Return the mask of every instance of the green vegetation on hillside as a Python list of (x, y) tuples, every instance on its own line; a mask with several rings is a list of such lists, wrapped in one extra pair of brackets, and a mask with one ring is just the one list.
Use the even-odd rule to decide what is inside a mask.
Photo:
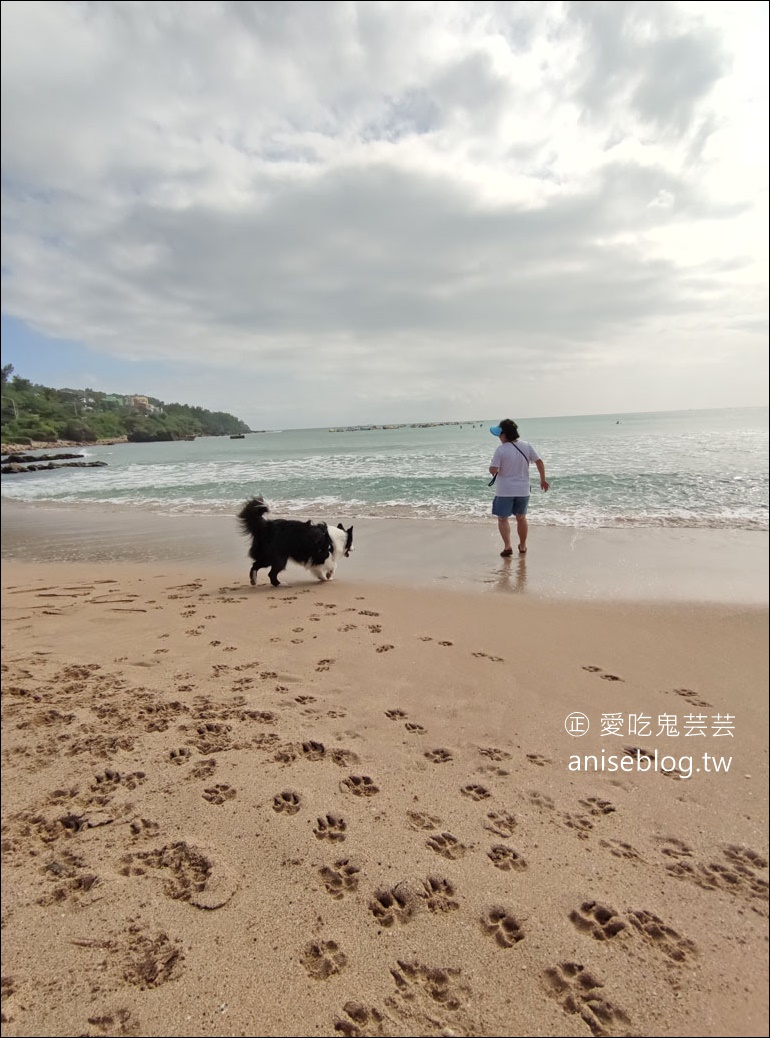
[(108, 394), (90, 389), (55, 389), (35, 384), (13, 373), (13, 364), (2, 367), (2, 384), (1, 433), (3, 443), (16, 443), (31, 440), (43, 441), (66, 440), (84, 443), (125, 437), (134, 442), (179, 440), (196, 436), (237, 434), (249, 432), (248, 425), (232, 415), (176, 403), (167, 404), (151, 397)]

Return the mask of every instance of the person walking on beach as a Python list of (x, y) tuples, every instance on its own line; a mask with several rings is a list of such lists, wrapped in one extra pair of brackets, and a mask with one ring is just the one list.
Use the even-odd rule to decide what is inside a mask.
[(546, 478), (544, 464), (532, 445), (520, 439), (516, 423), (510, 419), (504, 419), (496, 426), (490, 428), (491, 434), (500, 438), (500, 446), (495, 450), (489, 469), (494, 478), (496, 492), (491, 513), (497, 517), (499, 531), (503, 540), (504, 548), (500, 555), (505, 558), (512, 556), (510, 516), (515, 515), (518, 537), (518, 550), (521, 555), (526, 554), (528, 529), (527, 512), (530, 493), (529, 466), (533, 462), (539, 471), (541, 489), (545, 492), (550, 488)]

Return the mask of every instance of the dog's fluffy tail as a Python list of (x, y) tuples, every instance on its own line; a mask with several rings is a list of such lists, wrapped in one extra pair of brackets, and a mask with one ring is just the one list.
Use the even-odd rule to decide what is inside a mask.
[(239, 513), (238, 517), (244, 532), (253, 537), (257, 535), (264, 521), (264, 516), (270, 509), (261, 497), (256, 497), (249, 500), (243, 507)]

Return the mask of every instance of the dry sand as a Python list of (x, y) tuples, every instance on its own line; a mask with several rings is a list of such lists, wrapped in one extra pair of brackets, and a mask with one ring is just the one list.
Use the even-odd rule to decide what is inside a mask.
[[(295, 569), (282, 589), (244, 586), (242, 572), (144, 564), (8, 562), (3, 569), (3, 1035), (767, 1035), (767, 865), (766, 610), (757, 607), (565, 602), (346, 582), (343, 562), (336, 581), (320, 586)], [(603, 757), (616, 759), (618, 771), (569, 771), (571, 755)], [(564, 719), (576, 710), (589, 717), (589, 734), (570, 737)], [(652, 735), (628, 734), (630, 714), (650, 716)], [(601, 715), (620, 714), (619, 734), (601, 734)], [(676, 719), (680, 735), (656, 735), (662, 715)], [(705, 735), (685, 735), (691, 716), (704, 717)], [(713, 773), (713, 756), (732, 758), (728, 772)], [(654, 770), (654, 751), (677, 758)], [(716, 734), (727, 713), (735, 734)]]

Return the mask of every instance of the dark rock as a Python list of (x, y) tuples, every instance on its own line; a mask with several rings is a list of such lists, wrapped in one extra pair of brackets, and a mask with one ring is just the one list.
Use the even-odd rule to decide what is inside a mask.
[(52, 470), (67, 467), (87, 468), (94, 467), (106, 467), (107, 463), (103, 461), (83, 462), (74, 462), (70, 461), (59, 464), (55, 464), (52, 462), (37, 465), (3, 464), (0, 470), (3, 474), (15, 474), (28, 472)]
[(61, 461), (65, 460), (82, 458), (86, 455), (80, 454), (64, 453), (58, 454), (43, 454), (39, 455), (29, 454), (13, 454), (9, 455), (5, 458), (6, 463), (34, 463), (44, 461)]

